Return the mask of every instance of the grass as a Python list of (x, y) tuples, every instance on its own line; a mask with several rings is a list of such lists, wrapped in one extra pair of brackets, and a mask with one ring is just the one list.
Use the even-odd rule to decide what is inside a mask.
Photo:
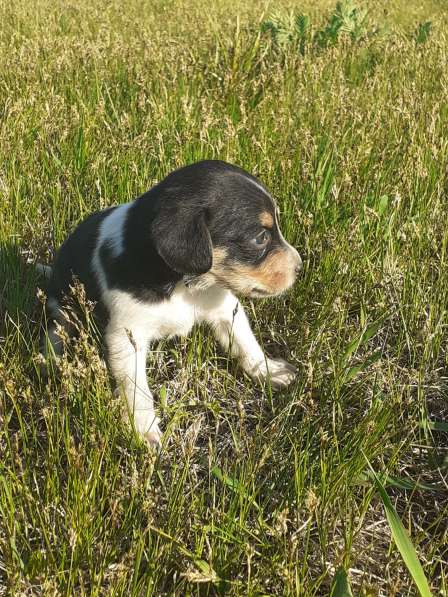
[[(389, 33), (302, 53), (294, 45), (279, 48), (259, 28), (270, 12), (257, 3), (192, 0), (108, 2), (1, 2), (0, 51), (0, 595), (214, 595), (322, 595), (349, 582), (355, 595), (416, 595), (416, 589), (393, 540), (366, 457), (377, 474), (410, 537), (434, 595), (447, 595), (448, 438), (447, 313), (448, 304), (447, 227), (448, 99), (446, 12), (440, 1), (397, 2), (385, 13), (380, 2), (365, 2), (369, 29), (386, 25)], [(223, 158), (259, 175), (278, 200), (284, 234), (304, 257), (304, 272), (293, 291), (281, 299), (246, 303), (255, 331), (269, 353), (287, 358), (299, 366), (300, 378), (288, 391), (275, 394), (250, 382), (216, 347), (206, 329), (198, 328), (190, 338), (155, 345), (148, 366), (149, 385), (156, 393), (165, 436), (165, 449), (157, 456), (150, 452), (121, 420), (121, 408), (94, 343), (86, 332), (48, 383), (38, 375), (38, 327), (43, 311), (35, 291), (42, 283), (27, 262), (38, 258), (46, 263), (71, 229), (91, 211), (136, 197), (175, 167), (203, 158)], [(299, 6), (316, 27), (324, 27), (334, 2), (306, 2)], [(275, 10), (293, 8), (292, 3), (280, 2)]]

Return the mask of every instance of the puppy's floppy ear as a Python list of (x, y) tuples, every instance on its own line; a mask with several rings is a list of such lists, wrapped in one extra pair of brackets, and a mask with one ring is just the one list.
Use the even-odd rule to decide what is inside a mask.
[(176, 272), (184, 274), (201, 274), (210, 270), (212, 266), (212, 243), (209, 231), (206, 224), (204, 210), (191, 206), (172, 205), (161, 210), (153, 222), (152, 227), (152, 236), (156, 250), (168, 266)]

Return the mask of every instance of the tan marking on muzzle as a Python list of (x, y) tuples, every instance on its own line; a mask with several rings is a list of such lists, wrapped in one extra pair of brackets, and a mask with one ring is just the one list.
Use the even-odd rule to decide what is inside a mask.
[(268, 295), (275, 295), (280, 294), (292, 286), (296, 277), (296, 268), (297, 262), (296, 253), (290, 245), (270, 252), (266, 258), (258, 265), (248, 265), (229, 259), (227, 248), (217, 246), (213, 251), (213, 265), (210, 271), (201, 277), (203, 288), (217, 282), (238, 294), (246, 296), (254, 296), (254, 290), (264, 291)]
[(259, 265), (247, 265), (234, 261), (225, 261), (225, 260), (213, 267), (212, 272), (220, 282), (224, 284), (236, 292), (247, 296), (253, 295), (256, 290), (264, 292), (268, 295), (277, 295), (288, 289), (295, 282), (295, 260), (290, 248), (282, 248), (271, 252)]
[(280, 293), (288, 287), (291, 276), (290, 271), (291, 266), (287, 250), (280, 250), (272, 251), (258, 266), (249, 266), (238, 264), (235, 268), (239, 275), (244, 277), (248, 281), (252, 281), (252, 287), (255, 286), (274, 294)]

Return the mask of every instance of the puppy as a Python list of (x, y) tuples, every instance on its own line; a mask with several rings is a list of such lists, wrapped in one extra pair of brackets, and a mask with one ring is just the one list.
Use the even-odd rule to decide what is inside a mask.
[(285, 387), (295, 378), (296, 368), (282, 360), (267, 358), (252, 331), (242, 306), (235, 295), (250, 297), (269, 297), (281, 294), (292, 286), (302, 264), (299, 254), (283, 237), (278, 225), (277, 212), (272, 196), (257, 179), (242, 169), (221, 161), (203, 161), (175, 171), (146, 193), (129, 203), (109, 208), (91, 215), (77, 227), (60, 248), (49, 276), (46, 305), (48, 326), (44, 339), (44, 356), (61, 355), (62, 343), (57, 331), (57, 324), (64, 326), (61, 310), (74, 276), (84, 285), (87, 298), (95, 303), (95, 311), (105, 319), (104, 335), (108, 365), (126, 400), (136, 430), (151, 444), (160, 444), (161, 433), (146, 375), (146, 357), (150, 342), (161, 338), (188, 334), (195, 323), (207, 322), (221, 346), (239, 360), (242, 367), (253, 379), (270, 380), (273, 387)]

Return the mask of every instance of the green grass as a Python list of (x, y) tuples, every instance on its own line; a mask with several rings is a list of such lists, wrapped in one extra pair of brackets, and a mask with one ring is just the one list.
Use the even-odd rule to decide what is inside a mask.
[[(278, 47), (259, 29), (271, 10), (257, 3), (195, 0), (86, 2), (1, 0), (0, 45), (0, 593), (6, 595), (318, 595), (343, 594), (348, 580), (355, 595), (416, 595), (416, 589), (395, 544), (366, 457), (379, 477), (413, 544), (434, 595), (446, 595), (448, 582), (447, 328), (448, 294), (447, 244), (448, 126), (447, 12), (439, 0), (397, 1), (385, 13), (382, 2), (366, 1), (368, 29), (387, 25), (388, 34), (301, 52), (294, 45)], [(282, 299), (246, 303), (255, 331), (269, 353), (289, 359), (301, 369), (298, 382), (277, 395), (251, 382), (216, 347), (205, 328), (198, 328), (190, 338), (156, 345), (148, 363), (148, 380), (156, 395), (166, 442), (161, 455), (151, 453), (121, 420), (121, 408), (96, 347), (85, 333), (48, 383), (40, 377), (37, 356), (42, 306), (35, 294), (41, 282), (26, 261), (47, 261), (72, 228), (91, 211), (136, 197), (175, 167), (203, 158), (222, 158), (257, 174), (279, 200), (283, 232), (304, 257), (304, 272), (294, 289)], [(290, 2), (275, 3), (276, 10), (294, 8), (308, 14), (314, 27), (324, 27), (334, 1), (308, 2), (296, 7)]]

